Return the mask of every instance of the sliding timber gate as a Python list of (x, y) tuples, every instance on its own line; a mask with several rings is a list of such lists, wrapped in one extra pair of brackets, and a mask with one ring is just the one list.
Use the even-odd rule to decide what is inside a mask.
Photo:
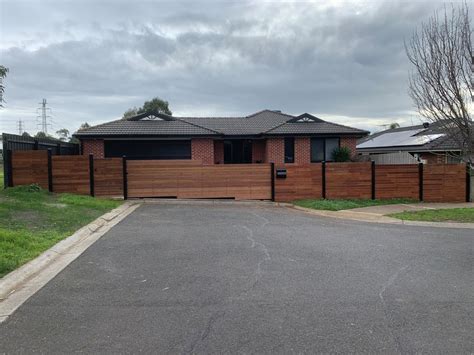
[(199, 162), (187, 161), (132, 160), (124, 160), (126, 180), (124, 184), (126, 196), (130, 198), (159, 197), (182, 198), (234, 198), (238, 200), (272, 200), (272, 164), (203, 165)]

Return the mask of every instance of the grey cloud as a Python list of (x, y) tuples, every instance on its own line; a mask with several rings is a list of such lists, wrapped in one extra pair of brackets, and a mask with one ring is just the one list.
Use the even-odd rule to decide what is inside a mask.
[[(98, 122), (120, 116), (124, 110), (157, 95), (170, 101), (174, 113), (217, 114), (247, 114), (263, 108), (279, 109), (292, 113), (311, 112), (315, 114), (367, 118), (393, 120), (407, 119), (412, 106), (406, 92), (408, 64), (403, 50), (403, 40), (423, 18), (429, 15), (439, 4), (428, 2), (370, 4), (363, 6), (348, 3), (338, 9), (305, 3), (288, 4), (186, 3), (162, 3), (159, 11), (150, 3), (139, 3), (138, 7), (125, 3), (111, 7), (109, 2), (93, 2), (86, 8), (68, 3), (60, 3), (53, 12), (53, 26), (42, 23), (37, 27), (25, 25), (21, 35), (10, 20), (13, 29), (2, 28), (4, 35), (22, 39), (22, 43), (0, 50), (1, 62), (10, 68), (6, 96), (12, 107), (34, 105), (43, 97), (54, 97), (55, 111), (61, 114), (64, 125), (73, 130), (83, 121)], [(43, 46), (28, 48), (29, 40), (45, 30), (49, 37)], [(21, 2), (10, 9), (19, 14), (19, 23), (26, 24), (26, 10)], [(16, 117), (17, 113), (8, 107), (1, 114)], [(371, 123), (361, 121), (360, 125), (365, 128)]]

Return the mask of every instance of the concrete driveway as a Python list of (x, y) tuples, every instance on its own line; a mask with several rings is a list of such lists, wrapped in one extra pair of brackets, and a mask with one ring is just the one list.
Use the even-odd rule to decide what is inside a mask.
[(215, 353), (374, 352), (407, 353), (417, 352), (468, 353), (473, 351), (473, 230), (431, 228), (370, 224), (311, 216), (299, 211), (269, 206), (192, 204), (173, 204), (145, 204), (109, 232), (21, 307), (0, 328), (0, 353), (65, 353), (74, 352), (97, 353)]

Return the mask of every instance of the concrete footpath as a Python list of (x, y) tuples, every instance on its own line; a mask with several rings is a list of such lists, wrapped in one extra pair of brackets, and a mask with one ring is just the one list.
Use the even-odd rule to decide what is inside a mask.
[(471, 202), (467, 203), (427, 203), (405, 204), (400, 204), (377, 206), (364, 207), (360, 208), (336, 211), (317, 210), (313, 209), (296, 206), (287, 203), (283, 205), (312, 214), (320, 216), (336, 218), (373, 223), (381, 223), (420, 226), (450, 228), (474, 229), (474, 223), (444, 222), (407, 221), (387, 216), (389, 214), (407, 211), (417, 211), (433, 209), (471, 208), (474, 208), (474, 203)]

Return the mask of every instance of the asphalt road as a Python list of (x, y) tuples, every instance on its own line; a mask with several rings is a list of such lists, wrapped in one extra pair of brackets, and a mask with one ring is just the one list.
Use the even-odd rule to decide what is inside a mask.
[(418, 352), (465, 353), (474, 352), (473, 294), (473, 231), (371, 224), (321, 218), (282, 208), (261, 206), (160, 204), (142, 206), (110, 231), (22, 306), (0, 328), (0, 353), (68, 353), (73, 352), (96, 353), (269, 353), (360, 352), (410, 353)]

